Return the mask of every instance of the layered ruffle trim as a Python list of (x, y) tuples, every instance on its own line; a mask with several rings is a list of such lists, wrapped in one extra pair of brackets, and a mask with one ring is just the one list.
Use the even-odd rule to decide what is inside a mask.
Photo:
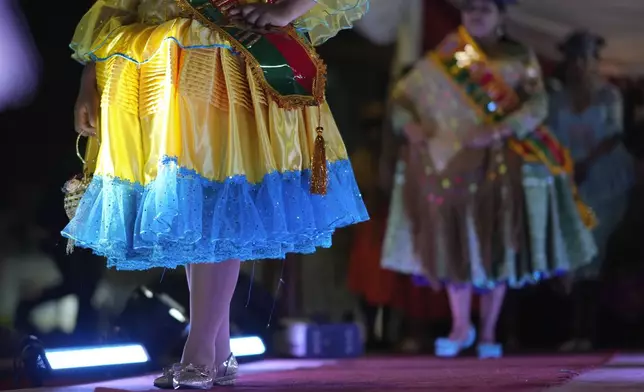
[(351, 29), (355, 21), (360, 19), (369, 11), (369, 0), (314, 0), (317, 4), (308, 12), (293, 23), (299, 31), (306, 32), (314, 45), (319, 45), (338, 34), (342, 30)]
[[(178, 16), (153, 24), (136, 22), (136, 14), (134, 10), (124, 10), (108, 6), (100, 0), (83, 18), (78, 25), (70, 46), (74, 53), (73, 58), (82, 63), (106, 61), (114, 57), (121, 57), (139, 64), (147, 62), (162, 49), (165, 42), (171, 41), (183, 49), (197, 49), (220, 48), (232, 50), (230, 43), (221, 35), (193, 19)], [(359, 19), (369, 10), (369, 0), (316, 0), (317, 5), (294, 23), (299, 32), (307, 34), (313, 44), (320, 44), (334, 36), (341, 30), (352, 28), (355, 21)]]
[(178, 18), (161, 24), (152, 26), (140, 24), (122, 25), (118, 19), (113, 19), (100, 30), (91, 41), (86, 38), (71, 43), (70, 47), (74, 53), (73, 58), (82, 63), (95, 62), (104, 62), (116, 57), (122, 58), (140, 65), (148, 62), (158, 54), (167, 50), (167, 43), (172, 43), (185, 50), (221, 48), (220, 49), (233, 50), (232, 46), (217, 33), (204, 26), (194, 19)]
[(287, 253), (313, 253), (319, 247), (330, 247), (334, 230), (369, 219), (349, 161), (345, 160), (329, 163), (330, 180), (327, 196), (311, 195), (309, 190), (310, 171), (276, 172), (267, 174), (260, 183), (250, 184), (244, 176), (233, 176), (221, 182), (209, 180), (190, 170), (178, 166), (175, 158), (165, 158), (160, 166), (157, 178), (146, 186), (104, 176), (95, 176), (81, 202), (75, 217), (62, 232), (63, 236), (75, 241), (76, 246), (87, 248), (108, 259), (108, 266), (121, 270), (144, 270), (157, 267), (172, 268), (192, 263), (220, 262), (231, 259), (248, 260), (284, 258)]

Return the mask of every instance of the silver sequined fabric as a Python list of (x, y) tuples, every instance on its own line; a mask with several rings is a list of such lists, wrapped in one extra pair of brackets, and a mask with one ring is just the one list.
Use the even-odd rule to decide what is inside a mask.
[(230, 385), (234, 384), (237, 377), (239, 366), (238, 362), (232, 353), (231, 353), (226, 361), (218, 367), (216, 377), (213, 384), (220, 385)]
[(188, 388), (193, 389), (208, 389), (212, 388), (214, 380), (214, 375), (212, 371), (204, 366), (200, 366), (190, 364), (173, 373), (173, 388), (176, 389)]

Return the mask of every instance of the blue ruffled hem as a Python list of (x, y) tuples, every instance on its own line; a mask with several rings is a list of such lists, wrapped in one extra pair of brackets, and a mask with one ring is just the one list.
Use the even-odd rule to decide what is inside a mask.
[(314, 253), (317, 247), (330, 247), (333, 232), (338, 228), (365, 221), (369, 219), (349, 161), (345, 160), (329, 163), (329, 186), (327, 196), (309, 194), (310, 171), (278, 172), (268, 173), (259, 184), (250, 184), (244, 176), (233, 176), (222, 182), (207, 180), (195, 172), (178, 166), (175, 158), (167, 158), (160, 164), (157, 179), (145, 186), (114, 178), (95, 176), (81, 202), (75, 217), (61, 233), (65, 237), (74, 240), (77, 246), (91, 249), (94, 253), (108, 258), (108, 266), (121, 270), (143, 270), (157, 267), (174, 268), (192, 263), (219, 262), (231, 259), (248, 260), (284, 258), (287, 253)]
[(448, 279), (441, 279), (440, 283), (434, 284), (424, 276), (420, 275), (412, 275), (411, 279), (414, 285), (418, 287), (429, 287), (437, 289), (441, 289), (447, 286), (459, 288), (465, 288), (472, 287), (476, 293), (485, 293), (490, 291), (501, 285), (506, 285), (510, 288), (515, 289), (519, 289), (528, 286), (538, 284), (545, 280), (563, 276), (571, 272), (565, 269), (556, 269), (552, 271), (537, 271), (530, 274), (525, 274), (518, 278), (516, 277), (497, 280), (491, 280), (483, 282), (474, 282), (470, 283), (458, 282), (454, 282)]

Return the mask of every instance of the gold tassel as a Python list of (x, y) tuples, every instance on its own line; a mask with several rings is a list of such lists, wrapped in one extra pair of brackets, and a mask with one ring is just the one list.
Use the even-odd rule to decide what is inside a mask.
[(313, 158), (311, 168), (312, 172), (310, 186), (310, 192), (313, 194), (322, 195), (326, 195), (328, 184), (328, 174), (326, 158), (326, 151), (325, 140), (323, 136), (324, 127), (318, 126), (316, 130), (317, 135), (315, 139)]
[(323, 195), (327, 195), (328, 179), (328, 175), (326, 157), (326, 147), (325, 140), (323, 136), (324, 129), (321, 124), (321, 109), (319, 105), (317, 106), (318, 114), (318, 126), (316, 129), (316, 137), (315, 139), (313, 156), (311, 166), (311, 171), (312, 171), (310, 183), (310, 191), (312, 194)]

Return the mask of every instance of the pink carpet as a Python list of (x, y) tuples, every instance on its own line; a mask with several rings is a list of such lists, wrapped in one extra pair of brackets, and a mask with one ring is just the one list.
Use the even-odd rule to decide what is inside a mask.
[[(228, 390), (239, 392), (322, 392), (326, 391), (381, 392), (412, 391), (435, 392), (467, 391), (486, 392), (543, 392), (546, 388), (562, 384), (574, 377), (603, 365), (612, 356), (598, 354), (579, 356), (538, 356), (508, 357), (500, 360), (480, 361), (474, 358), (464, 358), (449, 360), (442, 360), (431, 357), (392, 357), (370, 358), (333, 362), (325, 366), (323, 361), (274, 360), (242, 365), (242, 373), (236, 387)], [(62, 386), (28, 390), (23, 392), (160, 392), (151, 386), (156, 374), (101, 382), (91, 384)]]
[(545, 388), (563, 383), (585, 371), (598, 367), (610, 359), (610, 355), (589, 355), (587, 356), (546, 356), (510, 357), (499, 360), (481, 361), (474, 358), (447, 360), (432, 358), (380, 358), (352, 360), (321, 368), (245, 375), (239, 381), (235, 391), (268, 391), (275, 392), (310, 391), (314, 392), (343, 390), (348, 391), (390, 392), (395, 391), (456, 391), (535, 392), (541, 391)]

